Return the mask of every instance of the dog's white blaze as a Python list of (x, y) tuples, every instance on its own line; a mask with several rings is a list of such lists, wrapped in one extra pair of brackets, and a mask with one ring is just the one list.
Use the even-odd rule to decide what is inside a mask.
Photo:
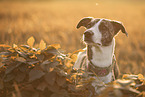
[(94, 33), (93, 37), (92, 38), (95, 43), (103, 44), (101, 42), (102, 35), (99, 30), (99, 26), (101, 21), (102, 21), (102, 18), (99, 22), (94, 25), (91, 29)]
[(99, 26), (100, 22), (104, 19), (102, 19), (92, 27), (86, 30), (90, 30), (95, 33), (94, 34), (92, 37), (93, 42), (96, 43), (102, 44), (101, 41), (102, 35), (100, 31), (99, 30)]

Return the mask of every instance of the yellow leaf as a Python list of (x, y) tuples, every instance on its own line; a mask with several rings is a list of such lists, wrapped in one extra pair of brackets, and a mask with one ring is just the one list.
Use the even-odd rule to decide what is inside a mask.
[(11, 47), (9, 45), (1, 44), (0, 43), (0, 47)]
[(135, 81), (132, 80), (125, 80), (117, 79), (116, 82), (117, 83), (124, 87), (130, 87), (128, 86)]
[(0, 67), (2, 67), (4, 64), (3, 65), (1, 61), (0, 63)]
[(35, 40), (33, 36), (32, 36), (27, 40), (27, 44), (31, 47), (33, 47)]
[(128, 77), (130, 75), (128, 74), (124, 74), (122, 77), (122, 79), (124, 79)]
[(71, 73), (71, 69), (67, 69), (67, 74), (70, 74)]
[(31, 57), (30, 55), (30, 58), (36, 58), (36, 55), (34, 53)]
[(74, 65), (70, 62), (72, 61), (69, 61), (65, 64), (67, 68), (69, 68), (73, 66)]
[(22, 57), (17, 57), (16, 60), (20, 62), (27, 62), (25, 61), (27, 60)]
[(124, 74), (122, 78), (125, 79), (133, 79), (134, 80), (138, 78), (138, 75), (128, 74)]
[(50, 67), (49, 70), (49, 72), (51, 72), (55, 69), (54, 68)]
[(59, 49), (60, 48), (60, 44), (52, 44), (51, 46), (57, 49)]
[(73, 52), (72, 54), (80, 52), (84, 52), (86, 50), (80, 49), (78, 50)]
[(73, 54), (72, 56), (71, 54), (71, 61), (74, 62), (77, 60), (77, 54)]
[(138, 78), (141, 82), (142, 81), (144, 80), (144, 76), (142, 74), (138, 74)]
[(46, 43), (42, 40), (41, 39), (39, 46), (40, 50), (42, 50), (46, 48)]
[(77, 75), (72, 75), (71, 78), (76, 79)]
[(80, 49), (76, 51), (75, 51), (72, 53), (68, 53), (69, 55), (69, 57), (71, 57), (76, 53), (80, 52), (84, 52), (86, 50)]
[(13, 48), (17, 48), (18, 46), (15, 44), (13, 44)]

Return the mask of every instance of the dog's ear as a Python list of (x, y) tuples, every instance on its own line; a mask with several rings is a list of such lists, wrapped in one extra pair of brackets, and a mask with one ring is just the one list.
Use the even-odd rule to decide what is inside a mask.
[(115, 21), (111, 21), (111, 22), (113, 25), (115, 32), (114, 34), (116, 35), (121, 29), (122, 33), (126, 34), (127, 37), (128, 35), (128, 34), (125, 29), (125, 28), (121, 22)]
[(91, 20), (94, 18), (92, 17), (86, 17), (82, 19), (81, 19), (77, 26), (77, 29), (81, 27), (82, 26), (87, 27), (88, 23), (92, 21)]

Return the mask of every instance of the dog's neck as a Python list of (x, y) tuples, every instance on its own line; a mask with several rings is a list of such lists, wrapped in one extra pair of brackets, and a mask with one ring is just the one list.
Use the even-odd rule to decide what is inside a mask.
[(107, 67), (111, 65), (112, 63), (112, 59), (114, 54), (115, 40), (113, 37), (112, 43), (108, 46), (98, 46), (88, 45), (87, 48), (87, 52), (88, 60), (92, 62), (93, 64), (94, 65), (100, 67)]

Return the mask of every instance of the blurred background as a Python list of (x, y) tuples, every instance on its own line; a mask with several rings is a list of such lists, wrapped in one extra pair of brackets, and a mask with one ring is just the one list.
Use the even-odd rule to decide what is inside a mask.
[(122, 73), (131, 73), (136, 74), (141, 73), (145, 75), (145, 0), (0, 0), (0, 44), (7, 44), (11, 45), (15, 43), (19, 45), (26, 44), (27, 39), (33, 35), (36, 41), (35, 44), (36, 48), (42, 38), (47, 44), (60, 44), (62, 49), (65, 51), (64, 53), (72, 52), (76, 50), (84, 48), (85, 46), (81, 40), (82, 35), (85, 30), (84, 28), (76, 29), (77, 24), (81, 18), (90, 16), (97, 18), (104, 18), (121, 21), (124, 25), (130, 37), (126, 37), (126, 36), (120, 32), (116, 37), (116, 48), (115, 52), (118, 63)]

